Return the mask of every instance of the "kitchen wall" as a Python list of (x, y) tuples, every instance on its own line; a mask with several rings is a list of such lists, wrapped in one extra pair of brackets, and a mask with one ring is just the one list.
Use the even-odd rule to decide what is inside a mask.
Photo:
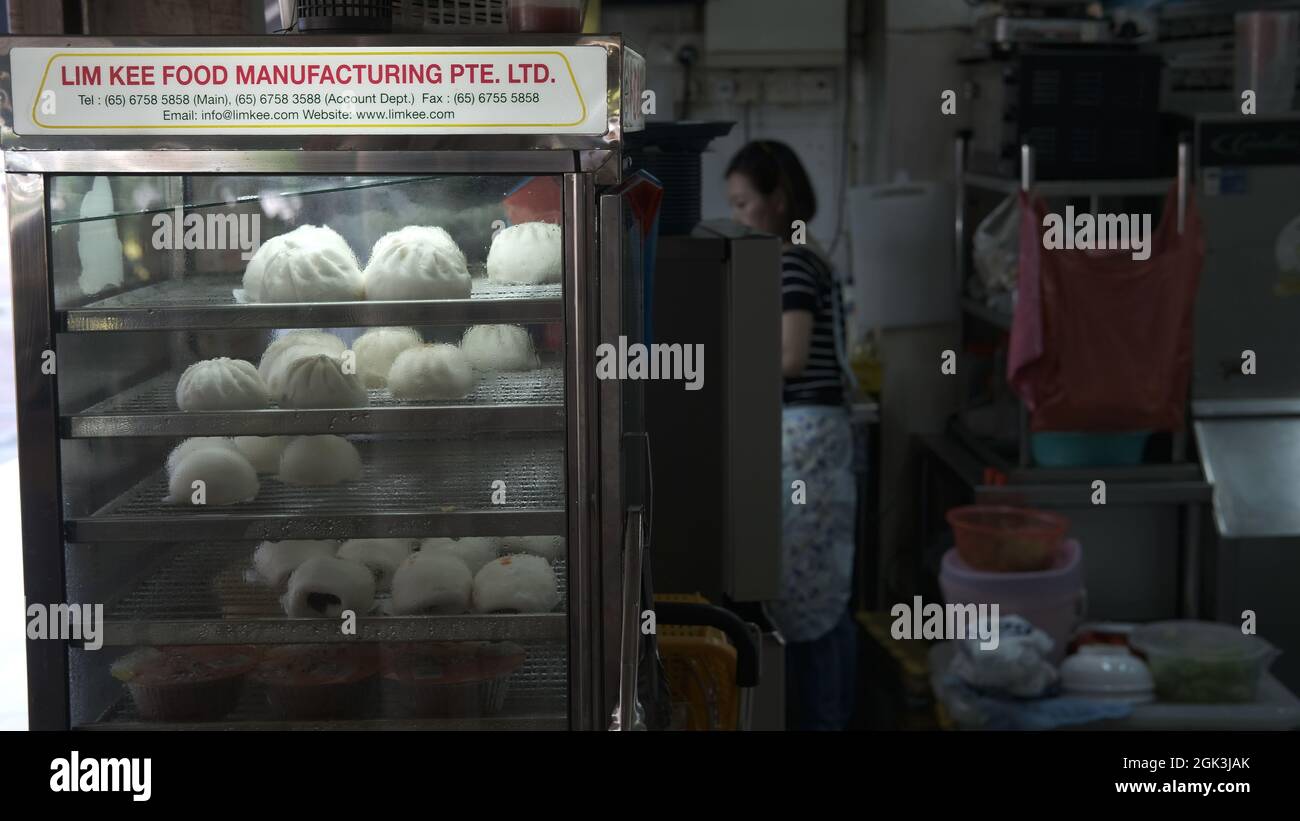
[[(730, 136), (716, 140), (703, 158), (702, 216), (706, 219), (730, 216), (722, 176), (731, 157), (747, 140), (764, 138), (787, 142), (798, 152), (809, 171), (818, 201), (818, 214), (809, 227), (813, 235), (827, 247), (834, 240), (840, 216), (838, 201), (853, 175), (853, 157), (862, 152), (862, 132), (853, 128), (847, 147), (844, 138), (845, 98), (857, 94), (860, 114), (862, 89), (851, 87), (847, 68), (739, 68), (710, 66), (705, 44), (706, 10), (702, 4), (662, 2), (651, 5), (607, 3), (603, 10), (602, 28), (624, 34), (647, 55), (648, 85), (656, 94), (658, 120), (725, 120), (737, 123)], [(847, 247), (842, 241), (833, 256), (843, 269), (848, 265)], [(698, 60), (690, 67), (682, 61), (693, 50)], [(853, 5), (868, 5), (860, 0)]]

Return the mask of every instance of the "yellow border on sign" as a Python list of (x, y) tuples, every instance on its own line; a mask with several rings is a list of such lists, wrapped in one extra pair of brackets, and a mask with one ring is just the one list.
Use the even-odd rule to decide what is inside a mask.
[[(311, 51), (187, 52), (178, 55), (175, 50), (170, 52), (131, 52), (127, 54), (98, 52), (60, 52), (50, 56), (34, 99), (31, 113), (33, 123), (42, 128), (53, 129), (231, 129), (259, 128), (286, 130), (308, 128), (544, 128), (571, 127), (586, 122), (588, 110), (571, 65), (563, 52), (550, 50), (458, 51)], [(264, 124), (186, 124), (167, 125), (47, 125), (38, 120), (36, 111), (50, 71), (55, 60), (67, 57), (133, 57), (218, 56), (303, 56), (307, 54), (323, 56), (393, 56), (397, 55), (426, 56), (462, 56), (555, 55), (562, 59), (580, 105), (581, 115), (579, 119), (565, 123), (459, 123), (451, 124), (429, 123), (333, 123), (327, 122), (286, 125)]]

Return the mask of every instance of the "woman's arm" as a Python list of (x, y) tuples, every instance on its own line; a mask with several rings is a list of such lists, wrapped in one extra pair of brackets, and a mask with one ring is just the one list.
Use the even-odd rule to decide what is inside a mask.
[(782, 312), (782, 372), (784, 377), (791, 378), (800, 376), (806, 367), (809, 354), (814, 317), (810, 311), (800, 310), (787, 310)]

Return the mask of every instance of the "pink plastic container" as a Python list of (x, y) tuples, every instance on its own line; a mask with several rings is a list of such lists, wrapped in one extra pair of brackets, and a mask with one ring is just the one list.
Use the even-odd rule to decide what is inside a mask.
[(996, 572), (1035, 572), (1052, 567), (1069, 528), (1069, 520), (1055, 513), (1035, 509), (988, 505), (968, 505), (950, 509), (945, 516), (953, 530), (956, 548), (966, 565), (974, 569)]
[(999, 615), (1019, 615), (1049, 635), (1054, 643), (1051, 659), (1056, 664), (1064, 658), (1066, 647), (1074, 631), (1083, 621), (1086, 605), (1081, 545), (1072, 538), (1064, 543), (1051, 567), (1045, 570), (1030, 572), (994, 572), (974, 570), (962, 559), (955, 548), (947, 551), (942, 559), (939, 581), (946, 604), (999, 604)]
[(508, 24), (510, 32), (523, 33), (580, 33), (583, 28), (586, 5), (586, 0), (510, 0)]

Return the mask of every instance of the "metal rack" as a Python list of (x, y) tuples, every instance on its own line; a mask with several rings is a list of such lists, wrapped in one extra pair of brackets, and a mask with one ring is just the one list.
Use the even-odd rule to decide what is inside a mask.
[(277, 590), (268, 586), (253, 573), (251, 558), (255, 543), (203, 543), (178, 546), (105, 607), (104, 646), (199, 644), (259, 644), (373, 641), (482, 640), (563, 640), (566, 628), (567, 590), (567, 565), (564, 559), (553, 562), (560, 602), (551, 613), (526, 614), (471, 614), (440, 616), (387, 616), (390, 600), (386, 593), (378, 596), (371, 614), (358, 618), (356, 636), (341, 635), (336, 619), (286, 618)]
[[(967, 136), (959, 133), (955, 141), (955, 249), (959, 286), (964, 293), (967, 278), (966, 255), (966, 186), (1009, 195), (1018, 191), (1045, 196), (1088, 196), (1090, 212), (1099, 211), (1099, 198), (1107, 196), (1164, 196), (1172, 182), (1177, 184), (1177, 224), (1179, 233), (1183, 233), (1189, 185), (1189, 143), (1183, 139), (1178, 146), (1176, 178), (1073, 180), (1036, 181), (1033, 148), (1026, 143), (1020, 146), (1020, 179), (1014, 180), (966, 172)], [(1030, 467), (1029, 418), (1027, 410), (1021, 405), (1019, 409), (1017, 460), (1015, 466), (1008, 464), (990, 448), (977, 448), (1006, 471), (1017, 468), (1023, 473)], [(961, 312), (1002, 331), (1010, 331), (1013, 317), (961, 295), (959, 299)], [(1185, 460), (1186, 434), (1179, 432), (1174, 434), (1173, 462), (1176, 466)], [(963, 439), (973, 442), (978, 438), (958, 421), (956, 425)]]
[[(263, 477), (258, 497), (249, 502), (206, 509), (166, 504), (167, 476), (160, 469), (92, 514), (72, 517), (66, 521), (67, 539), (81, 542), (323, 539), (355, 537), (413, 537), (565, 533), (564, 446), (558, 437), (513, 438), (492, 440), (377, 440), (357, 442), (364, 466), (359, 479), (337, 485), (303, 487), (286, 485), (271, 477)], [(492, 505), (493, 481), (505, 482), (506, 504)]]
[(232, 729), (303, 730), (376, 730), (399, 729), (422, 730), (564, 730), (569, 726), (564, 712), (567, 695), (567, 663), (562, 644), (525, 644), (526, 659), (523, 666), (510, 677), (502, 711), (498, 714), (476, 717), (429, 719), (405, 717), (397, 714), (395, 700), (388, 697), (383, 685), (379, 687), (380, 698), (367, 700), (360, 715), (353, 719), (307, 720), (285, 720), (274, 716), (261, 687), (251, 682), (245, 683), (239, 702), (231, 713), (216, 722), (155, 722), (142, 720), (129, 697), (119, 699), (93, 721), (78, 728), (89, 730), (157, 730), (161, 729), (208, 730)]
[(397, 325), (464, 325), (480, 323), (536, 323), (564, 321), (560, 284), (510, 285), (474, 278), (469, 299), (308, 303), (237, 303), (233, 292), (243, 284), (238, 277), (204, 276), (162, 282), (110, 296), (80, 307), (55, 311), (59, 329), (72, 332), (270, 328), (340, 328)]
[[(1199, 616), (1201, 558), (1200, 515), (1212, 496), (1198, 463), (1186, 460), (1186, 432), (1174, 432), (1171, 462), (1136, 466), (1047, 469), (1031, 465), (1029, 413), (1022, 403), (1017, 403), (1017, 457), (1011, 462), (962, 422), (960, 414), (952, 423), (947, 437), (930, 437), (922, 443), (933, 464), (943, 465), (970, 487), (977, 502), (1086, 509), (1094, 480), (1106, 482), (1108, 504), (1146, 507), (1173, 506), (1179, 509), (1180, 529), (1177, 575), (1181, 615), (1194, 618)], [(1047, 196), (1088, 196), (1090, 211), (1097, 212), (1101, 196), (1164, 196), (1172, 182), (1177, 186), (1177, 224), (1179, 233), (1183, 232), (1190, 185), (1190, 152), (1187, 140), (1179, 140), (1176, 178), (1164, 179), (1082, 180), (1035, 181), (1033, 148), (1021, 145), (1019, 180), (1009, 180), (966, 172), (966, 136), (960, 134), (955, 141), (956, 199), (955, 227), (957, 268), (963, 293), (966, 283), (966, 186), (1006, 194), (1022, 191)], [(1012, 316), (961, 295), (961, 314), (1004, 332), (1011, 331)], [(988, 475), (989, 467), (1001, 474), (996, 483)]]
[(349, 409), (278, 409), (220, 412), (180, 412), (175, 407), (175, 389), (181, 374), (173, 372), (158, 375), (77, 413), (64, 415), (61, 421), (62, 435), (73, 438), (143, 436), (190, 436), (273, 435), (321, 433), (381, 433), (427, 431), (558, 431), (564, 427), (563, 374), (559, 367), (546, 367), (524, 372), (493, 372), (485, 375), (470, 394), (463, 399), (406, 403), (395, 400), (386, 389), (368, 389), (368, 406)]

